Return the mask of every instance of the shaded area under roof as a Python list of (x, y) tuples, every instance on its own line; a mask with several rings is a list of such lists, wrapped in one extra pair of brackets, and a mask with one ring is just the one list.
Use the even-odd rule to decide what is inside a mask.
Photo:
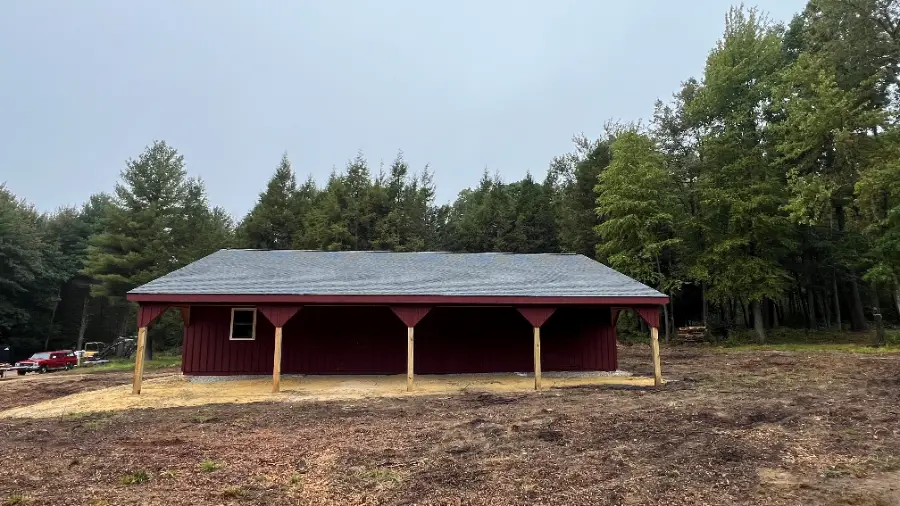
[(421, 296), (482, 297), (665, 298), (664, 294), (583, 255), (567, 254), (454, 253), (438, 252), (336, 252), (281, 250), (226, 250), (219, 251), (131, 291), (130, 295), (295, 295), (352, 296)]

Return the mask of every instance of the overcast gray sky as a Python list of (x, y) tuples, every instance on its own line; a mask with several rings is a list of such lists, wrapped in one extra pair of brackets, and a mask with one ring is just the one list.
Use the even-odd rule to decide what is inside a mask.
[[(155, 139), (164, 139), (184, 154), (189, 173), (205, 179), (210, 200), (240, 218), (252, 206), (286, 150), (300, 179), (311, 173), (320, 183), (361, 149), (375, 169), (401, 149), (415, 171), (428, 163), (435, 172), (439, 203), (452, 200), (460, 189), (475, 185), (485, 167), (513, 181), (529, 171), (542, 177), (552, 156), (571, 151), (571, 135), (580, 132), (596, 137), (608, 119), (632, 120), (650, 117), (655, 99), (669, 97), (686, 77), (700, 75), (707, 55), (722, 31), (729, 0), (552, 0), (314, 0), (196, 1), (33, 0), (0, 2), (0, 181), (42, 210), (83, 202), (92, 193), (111, 190), (127, 158), (136, 156)], [(762, 0), (757, 4), (775, 19), (786, 21), (804, 6), (803, 0)]]

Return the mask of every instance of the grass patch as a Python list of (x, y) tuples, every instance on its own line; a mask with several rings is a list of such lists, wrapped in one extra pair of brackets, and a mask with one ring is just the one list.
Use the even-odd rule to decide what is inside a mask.
[(70, 413), (60, 416), (61, 421), (78, 423), (80, 427), (92, 431), (100, 430), (107, 426), (112, 420), (115, 414), (102, 412), (78, 412), (74, 413)]
[(881, 472), (891, 472), (900, 470), (900, 457), (894, 456), (886, 456), (884, 457), (877, 457), (869, 460), (868, 465)]
[[(730, 351), (776, 351), (809, 352), (823, 351), (865, 353), (874, 354), (900, 352), (900, 329), (885, 329), (886, 346), (874, 348), (875, 330), (861, 332), (839, 331), (835, 329), (822, 329), (812, 330), (783, 327), (767, 330), (766, 344), (758, 344), (755, 330), (742, 328), (730, 332), (727, 339), (718, 339), (711, 337), (708, 343), (713, 349), (726, 349)], [(623, 324), (623, 319), (627, 320), (628, 311), (620, 317), (617, 333), (619, 341), (629, 344), (649, 344), (650, 339), (649, 332), (641, 333), (630, 324)], [(672, 344), (678, 344), (682, 341), (676, 337), (672, 339)], [(664, 341), (663, 329), (660, 329), (660, 341)]]
[(383, 467), (363, 468), (353, 468), (354, 477), (359, 481), (365, 485), (377, 488), (392, 488), (402, 482), (403, 477), (400, 473), (392, 469)]
[(889, 455), (890, 456), (875, 457), (857, 462), (843, 463), (830, 466), (823, 470), (822, 475), (825, 478), (838, 478), (843, 477), (866, 478), (873, 472), (890, 472), (900, 470), (900, 457)]
[(125, 475), (120, 478), (120, 483), (123, 485), (133, 485), (142, 483), (148, 481), (150, 477), (148, 473), (144, 471), (136, 471)]
[[(873, 346), (875, 331), (857, 332), (830, 330), (808, 330), (783, 327), (776, 329), (768, 329), (766, 343), (758, 344), (755, 332), (751, 329), (741, 329), (730, 332), (726, 340), (714, 340), (707, 343), (712, 350), (738, 351), (843, 352), (878, 354), (900, 352), (900, 329), (886, 329), (886, 346), (878, 347)], [(619, 341), (632, 344), (649, 344), (649, 335), (640, 334), (631, 329), (618, 329)], [(676, 346), (682, 342), (678, 338), (671, 340)], [(662, 334), (659, 339), (663, 341)]]
[(243, 487), (239, 486), (231, 486), (224, 489), (223, 488), (222, 495), (227, 498), (239, 498), (248, 494), (248, 490)]
[[(766, 345), (823, 345), (870, 346), (875, 340), (875, 334), (874, 330), (862, 332), (838, 331), (833, 329), (827, 330), (818, 329), (814, 330), (787, 328), (767, 329), (767, 336)], [(730, 333), (728, 339), (720, 343), (725, 346), (757, 345), (756, 334), (752, 329), (742, 329)], [(900, 329), (885, 329), (887, 347), (900, 347)]]
[(174, 479), (178, 477), (178, 471), (173, 469), (166, 469), (159, 474), (160, 477), (166, 479)]
[(193, 423), (202, 424), (218, 422), (219, 421), (219, 417), (213, 414), (198, 412), (189, 419)]
[(814, 344), (792, 343), (787, 343), (783, 344), (743, 345), (730, 346), (718, 349), (725, 351), (774, 351), (797, 352), (845, 352), (865, 354), (874, 354), (895, 353), (900, 352), (900, 346), (895, 346), (875, 347), (858, 344), (842, 344), (832, 343)]
[(900, 330), (886, 330), (886, 339), (887, 345), (882, 347), (875, 347), (870, 344), (874, 342), (874, 331), (862, 332), (855, 332), (831, 330), (822, 330), (808, 331), (801, 329), (780, 328), (767, 330), (767, 339), (765, 344), (757, 344), (755, 333), (751, 330), (732, 332), (727, 340), (718, 344), (725, 349), (743, 351), (770, 351), (815, 352), (821, 351), (878, 354), (883, 353), (900, 352)]
[(209, 458), (205, 458), (200, 464), (200, 470), (203, 472), (213, 472), (221, 469), (223, 466), (222, 464), (213, 460)]
[[(109, 363), (77, 368), (73, 369), (78, 373), (119, 372), (132, 371), (134, 368), (135, 360), (132, 358), (122, 358), (116, 357), (111, 359)], [(145, 371), (181, 366), (182, 354), (162, 353), (164, 354), (156, 354), (152, 360), (143, 362)]]
[(20, 506), (29, 505), (33, 504), (33, 499), (26, 495), (17, 494), (10, 496), (3, 502), (3, 506)]

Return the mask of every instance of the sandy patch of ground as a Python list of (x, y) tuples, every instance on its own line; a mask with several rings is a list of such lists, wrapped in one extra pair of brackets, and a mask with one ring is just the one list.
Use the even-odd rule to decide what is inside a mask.
[[(144, 381), (141, 395), (133, 395), (129, 384), (78, 393), (0, 412), (0, 417), (48, 417), (90, 412), (99, 412), (146, 408), (163, 408), (232, 403), (238, 404), (269, 401), (284, 402), (315, 401), (468, 392), (528, 392), (533, 390), (534, 378), (512, 374), (472, 374), (468, 375), (421, 375), (416, 377), (415, 391), (406, 392), (406, 375), (376, 376), (286, 376), (281, 379), (281, 393), (271, 393), (271, 377), (196, 383), (176, 374)], [(578, 377), (549, 375), (543, 378), (543, 388), (601, 385), (651, 386), (654, 380), (648, 377), (599, 375)]]
[[(0, 381), (0, 411), (18, 407), (25, 406), (82, 392), (102, 389), (131, 382), (132, 372), (111, 371), (105, 372), (80, 373), (74, 372), (60, 372), (44, 374), (29, 374), (24, 376), (8, 375)], [(166, 371), (156, 371), (146, 374), (144, 378), (151, 379), (174, 374), (172, 370)]]

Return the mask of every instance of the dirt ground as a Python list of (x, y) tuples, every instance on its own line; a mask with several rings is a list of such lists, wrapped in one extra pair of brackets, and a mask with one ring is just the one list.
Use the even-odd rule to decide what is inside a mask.
[[(535, 505), (744, 504), (900, 505), (900, 355), (859, 355), (840, 353), (728, 352), (684, 347), (663, 350), (664, 375), (673, 381), (661, 388), (601, 385), (550, 389), (542, 392), (478, 392), (337, 400), (233, 404), (72, 414), (46, 419), (0, 419), (0, 504), (168, 505), (357, 504)], [(620, 368), (644, 375), (651, 372), (647, 347), (620, 347)], [(29, 395), (24, 382), (0, 382), (0, 399)], [(13, 406), (46, 399), (47, 395), (12, 400)], [(30, 389), (55, 377), (35, 379)]]

